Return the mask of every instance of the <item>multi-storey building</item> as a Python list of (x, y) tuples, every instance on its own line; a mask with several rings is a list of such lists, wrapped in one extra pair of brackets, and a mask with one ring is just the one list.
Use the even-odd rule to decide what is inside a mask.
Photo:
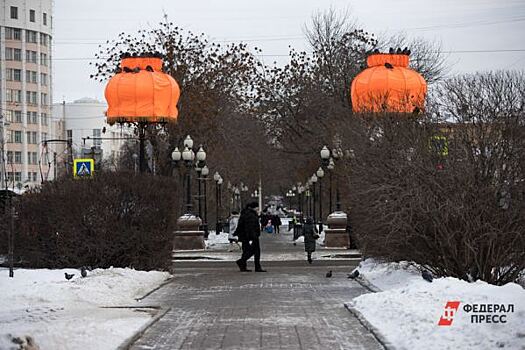
[(52, 73), (51, 61), (52, 51), (52, 0), (0, 0), (0, 106), (2, 135), (6, 172), (9, 187), (18, 188), (40, 184), (42, 177), (42, 152), (46, 139), (52, 138), (53, 131), (51, 115)]

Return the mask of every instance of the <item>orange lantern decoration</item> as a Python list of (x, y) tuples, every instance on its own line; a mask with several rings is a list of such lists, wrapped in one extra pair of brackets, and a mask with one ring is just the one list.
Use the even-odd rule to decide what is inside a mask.
[(400, 54), (375, 53), (368, 56), (367, 61), (368, 68), (356, 76), (353, 81), (351, 87), (351, 95), (353, 110), (358, 113), (370, 112), (374, 113), (381, 112), (408, 113), (415, 113), (424, 110), (426, 91), (427, 93), (427, 85), (423, 77), (417, 72), (409, 68), (409, 55), (404, 53)]
[(154, 54), (137, 57), (124, 57), (116, 74), (108, 81), (105, 91), (105, 96), (108, 103), (108, 108), (106, 113), (108, 125), (117, 122), (137, 122), (152, 123), (167, 122), (176, 120), (178, 115), (177, 104), (180, 94), (180, 89), (176, 81), (169, 75), (162, 72), (162, 59)]

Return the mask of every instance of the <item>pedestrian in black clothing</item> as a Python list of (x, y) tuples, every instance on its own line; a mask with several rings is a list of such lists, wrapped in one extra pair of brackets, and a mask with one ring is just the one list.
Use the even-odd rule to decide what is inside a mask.
[(277, 215), (272, 215), (271, 218), (271, 223), (273, 227), (274, 225), (274, 230), (276, 234), (279, 234), (280, 232), (280, 225), (282, 225), (282, 223), (280, 217)]
[(316, 246), (316, 241), (319, 237), (318, 233), (312, 218), (308, 216), (302, 230), (304, 237), (305, 250), (307, 253), (307, 259), (308, 263), (312, 264), (312, 253), (315, 252)]
[(235, 233), (242, 245), (242, 255), (240, 259), (236, 261), (237, 264), (241, 272), (252, 271), (247, 269), (247, 261), (253, 256), (254, 258), (255, 272), (267, 272), (262, 269), (260, 262), (260, 246), (259, 242), (260, 230), (259, 222), (257, 214), (258, 202), (252, 202), (247, 204), (246, 208), (242, 210)]

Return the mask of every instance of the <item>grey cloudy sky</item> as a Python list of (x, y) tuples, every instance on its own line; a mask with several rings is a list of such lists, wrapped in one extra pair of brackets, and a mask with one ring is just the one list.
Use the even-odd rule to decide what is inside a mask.
[(525, 69), (525, 0), (259, 0), (196, 0), (190, 1), (170, 0), (150, 0), (146, 1), (126, 0), (55, 0), (54, 17), (54, 101), (70, 101), (86, 96), (103, 100), (104, 85), (90, 80), (89, 76), (94, 70), (88, 64), (99, 44), (116, 37), (119, 32), (134, 32), (142, 28), (154, 28), (166, 12), (171, 22), (193, 31), (206, 33), (212, 40), (235, 41), (246, 40), (250, 45), (262, 48), (265, 55), (279, 55), (263, 57), (269, 63), (275, 60), (282, 63), (290, 45), (299, 49), (307, 49), (302, 28), (314, 12), (332, 7), (349, 11), (363, 29), (379, 34), (403, 32), (410, 36), (420, 36), (441, 42), (445, 51), (455, 51), (446, 54), (453, 73), (505, 69)]

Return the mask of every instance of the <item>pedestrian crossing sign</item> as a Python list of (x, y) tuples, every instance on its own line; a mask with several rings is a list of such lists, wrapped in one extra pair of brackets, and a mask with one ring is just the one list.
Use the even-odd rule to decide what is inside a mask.
[(92, 159), (74, 159), (74, 177), (77, 178), (86, 178), (93, 177), (94, 169), (94, 160)]

